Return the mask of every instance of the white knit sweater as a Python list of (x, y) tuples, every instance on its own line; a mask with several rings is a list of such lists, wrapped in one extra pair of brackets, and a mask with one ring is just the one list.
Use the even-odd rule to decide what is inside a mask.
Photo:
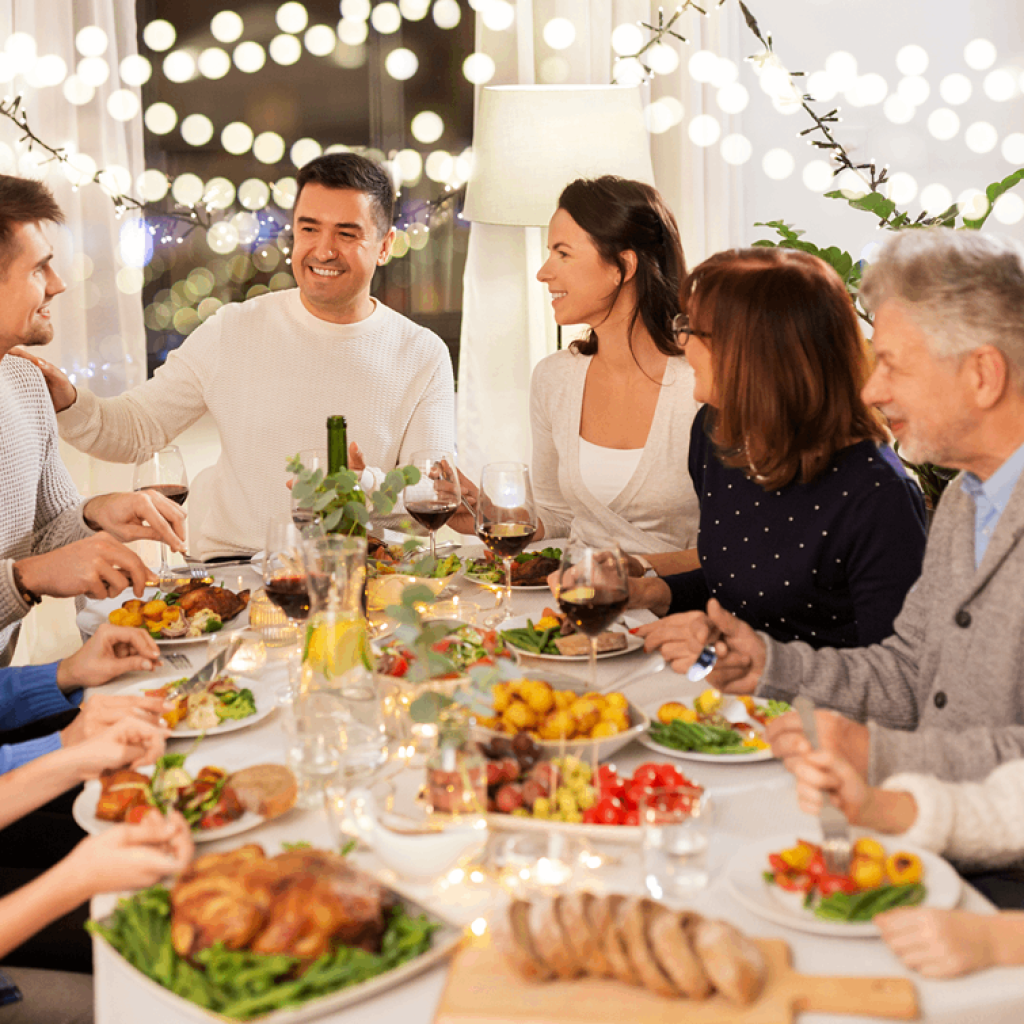
[(420, 448), (454, 448), (454, 387), (450, 356), (439, 337), (378, 302), (369, 318), (352, 325), (337, 325), (317, 318), (305, 309), (296, 288), (226, 305), (191, 335), (150, 380), (117, 398), (100, 399), (80, 388), (77, 402), (57, 417), (61, 436), (78, 449), (109, 461), (130, 462), (167, 444), (210, 409), (223, 443), (204, 521), (190, 524), (196, 554), (201, 557), (249, 553), (263, 548), (268, 518), (289, 509), (285, 464), (299, 450), (326, 446), (326, 416), (339, 413), (347, 417), (348, 437), (359, 444), (369, 465), (391, 469)]
[(883, 789), (910, 792), (914, 797), (919, 811), (915, 823), (902, 837), (908, 844), (917, 845), (944, 855), (950, 860), (975, 868), (1001, 867), (1024, 860), (1024, 760), (1009, 761), (995, 769), (982, 782), (970, 783), (947, 782), (930, 775), (903, 773), (892, 776), (885, 781)]
[(552, 354), (537, 364), (531, 380), (532, 480), (539, 513), (547, 537), (568, 537), (573, 522), (598, 538), (617, 541), (625, 552), (644, 554), (695, 548), (700, 508), (688, 470), (690, 430), (698, 408), (693, 398), (693, 371), (683, 358), (669, 359), (650, 431), (638, 466), (624, 488), (608, 506), (589, 492), (579, 470), (579, 426), (587, 371), (592, 357), (580, 355), (571, 349)]
[(59, 455), (56, 423), (49, 395), (40, 372), (26, 360), (8, 354), (0, 359), (0, 566), (0, 665), (9, 664), (19, 623), (29, 610), (18, 594), (14, 584), (12, 569), (14, 562), (29, 555), (44, 553), (92, 535), (82, 516), (83, 503)]

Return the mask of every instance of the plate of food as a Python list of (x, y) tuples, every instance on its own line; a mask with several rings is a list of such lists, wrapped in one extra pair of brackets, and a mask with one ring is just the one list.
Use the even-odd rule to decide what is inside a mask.
[(738, 697), (728, 696), (714, 689), (707, 689), (691, 702), (673, 701), (652, 705), (645, 709), (651, 723), (648, 730), (637, 738), (639, 742), (656, 753), (686, 760), (720, 763), (750, 763), (772, 760), (773, 755), (764, 735), (765, 724), (771, 719), (791, 709), (785, 702), (742, 696)]
[(297, 783), (291, 771), (282, 765), (269, 764), (250, 766), (233, 771), (221, 766), (201, 765), (201, 759), (187, 754), (167, 753), (158, 759), (152, 771), (146, 773), (125, 769), (110, 773), (86, 783), (74, 802), (72, 810), (75, 820), (87, 833), (98, 834), (119, 823), (137, 821), (153, 807), (179, 810), (190, 824), (194, 841), (203, 842), (224, 839), (256, 827), (291, 810), (297, 797)]
[(264, 1024), (290, 1024), (322, 1018), (396, 986), (446, 959), (461, 943), (463, 931), (417, 903), (395, 893), (336, 853), (299, 845), (269, 857), (259, 845), (250, 844), (231, 851), (197, 857), (170, 889), (160, 884), (122, 900), (108, 917), (88, 923), (89, 930), (101, 940), (96, 948), (118, 991), (129, 993), (135, 1006), (144, 992), (160, 1019), (211, 1021), (259, 1019)]
[[(547, 577), (559, 568), (562, 555), (562, 548), (546, 547), (542, 549), (523, 552), (511, 560), (512, 575), (511, 584), (513, 589), (532, 590), (548, 588)], [(492, 588), (504, 588), (505, 576), (503, 563), (487, 550), (481, 548), (481, 554), (464, 560), (463, 571), (465, 576), (473, 582)]]
[[(519, 656), (557, 662), (587, 661), (589, 657), (589, 638), (584, 634), (575, 632), (565, 616), (551, 608), (545, 608), (541, 616), (535, 619), (523, 615), (504, 621), (499, 631), (502, 638)], [(640, 625), (640, 621), (623, 618), (624, 626), (618, 625), (597, 635), (597, 659), (603, 659), (621, 656), (643, 648), (644, 640), (633, 634), (630, 629)]]
[[(455, 674), (446, 678), (456, 683), (465, 682), (465, 672), (477, 665), (493, 665), (496, 658), (507, 659), (511, 664), (511, 654), (495, 630), (482, 628), (452, 620), (440, 620), (430, 626), (437, 625), (442, 635), (430, 645), (434, 651), (445, 656), (452, 664)], [(396, 637), (375, 644), (378, 654), (376, 669), (377, 674), (396, 680), (403, 680), (408, 676), (410, 667), (415, 663), (417, 655), (400, 639)], [(431, 685), (440, 681), (433, 678)]]
[(648, 716), (621, 693), (587, 692), (588, 682), (545, 672), (531, 672), (520, 677), (495, 683), (492, 688), (493, 716), (476, 716), (477, 732), (487, 742), (498, 742), (524, 735), (532, 740), (542, 757), (573, 755), (588, 763), (604, 760), (644, 733), (649, 723)]
[(573, 755), (545, 758), (540, 746), (526, 734), (512, 738), (494, 738), (479, 747), (487, 760), (488, 823), (490, 828), (503, 831), (528, 832), (557, 830), (583, 838), (618, 844), (638, 844), (641, 838), (638, 803), (651, 790), (668, 786), (689, 786), (700, 792), (702, 788), (671, 764), (644, 763), (630, 775), (620, 775), (614, 765), (600, 765), (595, 772), (592, 763)]
[(251, 688), (240, 685), (233, 676), (221, 675), (203, 684), (202, 689), (186, 694), (177, 693), (178, 688), (187, 681), (187, 677), (158, 684), (151, 681), (144, 681), (126, 688), (121, 693), (162, 697), (175, 705), (163, 714), (164, 720), (173, 731), (171, 738), (182, 738), (217, 735), (242, 729), (261, 721), (273, 712), (275, 703), (263, 694), (258, 702)]
[(860, 833), (856, 840), (848, 874), (839, 876), (827, 874), (820, 845), (789, 834), (747, 842), (728, 864), (725, 876), (734, 896), (751, 911), (768, 920), (805, 932), (836, 937), (877, 937), (879, 931), (870, 918), (893, 907), (918, 905), (941, 909), (955, 908), (960, 898), (962, 881), (950, 864), (937, 855), (917, 847), (902, 844), (897, 837)]
[(210, 635), (230, 625), (232, 630), (248, 626), (249, 590), (236, 592), (208, 583), (204, 579), (189, 582), (173, 592), (163, 593), (155, 589), (146, 591), (141, 599), (120, 596), (99, 601), (89, 601), (76, 617), (77, 624), (83, 633), (92, 635), (103, 622), (146, 629), (159, 645), (193, 644), (210, 640)]

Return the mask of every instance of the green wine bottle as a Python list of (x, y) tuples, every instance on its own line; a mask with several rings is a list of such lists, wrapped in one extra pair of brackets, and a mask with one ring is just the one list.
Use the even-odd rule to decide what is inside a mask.
[(341, 415), (336, 415), (327, 417), (327, 425), (328, 471), (330, 475), (348, 467), (347, 436), (347, 425), (345, 417)]

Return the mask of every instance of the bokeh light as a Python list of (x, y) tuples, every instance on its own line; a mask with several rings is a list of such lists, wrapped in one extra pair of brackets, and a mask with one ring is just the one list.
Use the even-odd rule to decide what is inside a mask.
[(713, 145), (720, 138), (721, 128), (718, 122), (713, 116), (704, 114), (694, 117), (690, 122), (688, 128), (688, 136), (695, 145), (702, 147)]
[(1004, 137), (1001, 147), (1002, 156), (1010, 163), (1016, 166), (1024, 165), (1024, 133), (1014, 132)]
[(974, 70), (986, 70), (994, 64), (997, 56), (996, 48), (992, 42), (983, 38), (979, 38), (969, 42), (964, 49), (964, 59), (967, 66)]
[[(543, 37), (546, 44), (553, 49), (558, 50), (566, 49), (572, 45), (576, 37), (576, 29), (573, 23), (568, 19), (559, 17), (551, 19), (545, 24), (543, 31)], [(485, 23), (488, 18), (485, 13)]]
[(196, 61), (192, 54), (186, 50), (175, 50), (165, 57), (162, 66), (164, 75), (171, 81), (177, 83), (183, 83), (188, 81), (196, 75)]
[(237, 230), (230, 221), (223, 220), (212, 225), (207, 232), (206, 239), (210, 249), (219, 254), (223, 255), (234, 251), (240, 242)]
[(423, 162), (422, 157), (418, 151), (406, 148), (401, 150), (396, 154), (394, 162), (404, 183), (413, 184), (418, 182), (423, 172)]
[(822, 70), (812, 73), (807, 80), (807, 92), (818, 102), (827, 102), (833, 99), (838, 93), (834, 80), (827, 72)]
[(285, 211), (293, 208), (297, 191), (297, 180), (291, 176), (286, 176), (274, 182), (271, 187), (272, 196), (276, 205)]
[(751, 142), (743, 135), (736, 133), (732, 133), (723, 138), (720, 149), (723, 160), (734, 167), (747, 163), (753, 155), (753, 147)]
[(883, 104), (883, 112), (887, 119), (893, 123), (902, 125), (910, 122), (915, 115), (916, 107), (897, 94), (887, 96)]
[(350, 47), (359, 47), (368, 37), (369, 31), (366, 21), (343, 19), (338, 26), (338, 36), (342, 43)]
[(102, 56), (107, 50), (109, 42), (106, 32), (98, 26), (93, 25), (85, 27), (78, 31), (75, 38), (75, 45), (79, 54), (86, 57)]
[(276, 23), (282, 32), (296, 34), (302, 32), (308, 25), (308, 12), (303, 4), (294, 0), (290, 0), (278, 8), (275, 14)]
[(429, 154), (424, 165), (425, 172), (428, 178), (439, 183), (445, 183), (454, 172), (454, 159), (447, 151), (438, 150)]
[(269, 203), (271, 191), (269, 186), (265, 181), (255, 178), (248, 178), (240, 184), (237, 191), (238, 200), (246, 209), (253, 210), (263, 209)]
[(141, 105), (137, 94), (127, 89), (119, 89), (112, 92), (109, 96), (106, 104), (108, 112), (115, 120), (126, 122), (131, 120), (138, 115)]
[(457, 0), (435, 0), (432, 10), (432, 16), (436, 25), (443, 30), (451, 30), (459, 25), (461, 18), (461, 8)]
[(910, 44), (901, 48), (896, 54), (896, 65), (901, 74), (907, 76), (923, 75), (929, 65), (929, 58), (927, 52), (920, 46), (916, 44)]
[(107, 82), (110, 76), (110, 66), (103, 57), (90, 57), (79, 60), (76, 70), (76, 74), (83, 82), (96, 88), (100, 87)]
[(937, 108), (928, 116), (927, 125), (929, 132), (937, 139), (941, 141), (947, 141), (953, 138), (958, 133), (960, 125), (959, 116), (952, 110), (948, 108)]
[(1009, 68), (999, 68), (988, 73), (983, 82), (983, 90), (988, 98), (997, 102), (1004, 102), (1015, 98), (1020, 95), (1020, 88), (1018, 84), (1017, 77)]
[(341, 0), (340, 7), (340, 12), (343, 18), (358, 21), (366, 21), (370, 18), (371, 8), (370, 0)]
[(302, 55), (302, 45), (299, 39), (292, 35), (286, 34), (279, 34), (270, 41), (268, 48), (269, 56), (278, 64), (284, 66), (294, 65)]
[(869, 73), (859, 77), (851, 88), (846, 91), (846, 98), (853, 106), (862, 107), (882, 103), (888, 92), (888, 83), (881, 75), (874, 73)]
[(762, 159), (762, 169), (767, 176), (774, 180), (782, 180), (789, 177), (795, 169), (795, 160), (789, 152), (780, 148), (775, 148), (766, 152)]
[(663, 134), (674, 126), (672, 111), (659, 100), (656, 100), (646, 106), (644, 110), (645, 123), (649, 132), (654, 135)]
[[(512, 26), (515, 16), (514, 7), (506, 0), (487, 0), (487, 3), (479, 8), (478, 12), (486, 28), (492, 31), (504, 31)], [(559, 21), (566, 19), (553, 19)], [(576, 30), (573, 28), (573, 36)]]
[(980, 121), (972, 124), (965, 130), (964, 140), (968, 149), (977, 154), (983, 154), (991, 152), (998, 145), (999, 137), (996, 128), (988, 122)]
[(858, 67), (856, 58), (850, 53), (846, 51), (835, 51), (828, 56), (825, 61), (825, 69), (835, 85), (837, 91), (843, 92), (852, 87), (858, 77)]
[(743, 111), (749, 105), (749, 94), (746, 88), (741, 84), (737, 82), (725, 85), (717, 90), (716, 101), (719, 107), (724, 113), (737, 114)]
[(397, 5), (389, 0), (385, 0), (385, 2), (377, 4), (370, 13), (370, 21), (376, 31), (382, 34), (391, 34), (397, 32), (401, 26), (402, 18)]
[(35, 88), (44, 88), (53, 87), (61, 84), (67, 76), (67, 64), (61, 57), (55, 54), (48, 54), (38, 58), (26, 76), (28, 83)]
[(637, 53), (642, 47), (644, 43), (643, 33), (637, 25), (630, 23), (624, 23), (619, 25), (612, 31), (611, 44), (615, 53), (621, 56), (625, 56)]
[(151, 168), (140, 174), (136, 182), (136, 189), (141, 198), (148, 202), (157, 202), (164, 198), (171, 186), (165, 173), (159, 170)]
[(201, 201), (204, 193), (204, 184), (201, 178), (189, 171), (176, 177), (173, 182), (171, 188), (172, 195), (176, 201), (184, 205), (193, 206)]
[(390, 76), (399, 81), (407, 81), (415, 75), (419, 66), (419, 60), (415, 53), (407, 48), (401, 47), (391, 51), (385, 59), (385, 69)]
[(289, 154), (292, 161), (296, 167), (301, 167), (306, 163), (322, 154), (323, 150), (319, 142), (310, 138), (303, 138), (296, 141), (292, 146)]
[(307, 30), (303, 38), (307, 51), (316, 56), (328, 56), (335, 50), (338, 40), (336, 32), (328, 26), (320, 24), (313, 26)]
[(912, 175), (906, 172), (896, 172), (889, 179), (889, 189), (888, 196), (895, 203), (902, 206), (911, 203), (918, 195), (918, 182)]
[(236, 121), (228, 124), (221, 132), (221, 144), (226, 151), (235, 155), (240, 155), (249, 151), (252, 147), (254, 139), (254, 133), (251, 127), (243, 122)]
[(912, 106), (920, 106), (928, 100), (930, 93), (930, 85), (925, 78), (918, 76), (907, 76), (900, 80), (896, 90), (899, 97)]
[(196, 113), (189, 115), (182, 120), (181, 127), (181, 135), (186, 142), (193, 146), (202, 146), (210, 141), (214, 133), (214, 127), (212, 121), (203, 114)]
[(687, 65), (690, 77), (695, 81), (702, 82), (711, 82), (715, 75), (719, 58), (716, 54), (708, 50), (699, 50), (692, 54), (689, 59)]
[(660, 75), (668, 75), (673, 73), (678, 69), (680, 62), (679, 54), (675, 48), (662, 42), (651, 47), (646, 55), (648, 64), (654, 73)]
[(616, 60), (614, 67), (614, 82), (619, 85), (630, 86), (638, 85), (644, 82), (646, 78), (646, 71), (638, 59), (629, 57)]
[(205, 77), (212, 80), (218, 80), (224, 77), (230, 70), (232, 62), (231, 57), (225, 50), (219, 47), (210, 47), (201, 51), (197, 60), (197, 66), (200, 73)]
[(234, 184), (231, 180), (221, 176), (217, 176), (210, 179), (206, 182), (201, 199), (203, 204), (211, 210), (226, 210), (234, 201), (236, 193)]
[(414, 116), (411, 122), (411, 131), (415, 140), (428, 145), (434, 143), (440, 138), (444, 131), (444, 123), (441, 117), (435, 112), (427, 110), (421, 112)]
[(233, 51), (232, 58), (236, 66), (245, 73), (255, 73), (263, 67), (266, 61), (266, 53), (260, 44), (250, 40), (240, 43)]
[(462, 67), (464, 77), (474, 85), (483, 85), (490, 81), (496, 72), (496, 66), (494, 61), (487, 53), (478, 52), (470, 54), (464, 61)]
[(834, 178), (831, 167), (826, 160), (817, 159), (808, 162), (804, 167), (801, 175), (803, 183), (809, 190), (816, 192), (823, 192), (832, 185)]
[(924, 211), (931, 216), (941, 214), (951, 206), (953, 201), (951, 192), (946, 186), (939, 183), (932, 183), (922, 189), (920, 196), (921, 205)]
[(151, 62), (145, 57), (139, 54), (132, 54), (122, 59), (119, 66), (119, 71), (121, 79), (126, 85), (139, 87), (143, 85), (150, 79), (152, 72)]
[(260, 162), (268, 165), (277, 163), (283, 159), (286, 149), (286, 143), (282, 136), (276, 132), (266, 131), (256, 136), (252, 147), (253, 153)]
[(1024, 215), (1024, 201), (1019, 194), (1010, 192), (1002, 195), (994, 202), (992, 214), (993, 218), (1003, 225), (1012, 225), (1020, 223)]
[(150, 49), (159, 52), (164, 52), (173, 46), (176, 39), (176, 30), (171, 23), (163, 19), (157, 19), (148, 23), (143, 30), (143, 40)]
[(171, 105), (165, 102), (159, 102), (149, 106), (144, 115), (144, 123), (151, 132), (158, 135), (163, 135), (171, 132), (177, 123), (177, 113)]
[(967, 101), (972, 93), (972, 83), (968, 77), (959, 73), (954, 73), (945, 76), (940, 82), (939, 87), (940, 96), (948, 105), (959, 105)]
[(215, 39), (226, 44), (234, 42), (240, 38), (244, 30), (243, 19), (234, 11), (226, 10), (218, 13), (211, 20), (210, 29)]

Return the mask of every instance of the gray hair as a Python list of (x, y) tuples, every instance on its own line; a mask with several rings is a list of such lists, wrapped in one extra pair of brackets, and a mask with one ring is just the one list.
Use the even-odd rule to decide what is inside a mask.
[(861, 302), (869, 312), (876, 312), (885, 301), (895, 300), (926, 335), (933, 354), (940, 358), (961, 356), (983, 345), (991, 345), (1004, 354), (1017, 381), (1024, 380), (1024, 246), (1014, 240), (983, 234), (975, 230), (956, 230), (938, 227), (901, 230), (889, 236), (876, 260), (866, 269), (860, 290)]

